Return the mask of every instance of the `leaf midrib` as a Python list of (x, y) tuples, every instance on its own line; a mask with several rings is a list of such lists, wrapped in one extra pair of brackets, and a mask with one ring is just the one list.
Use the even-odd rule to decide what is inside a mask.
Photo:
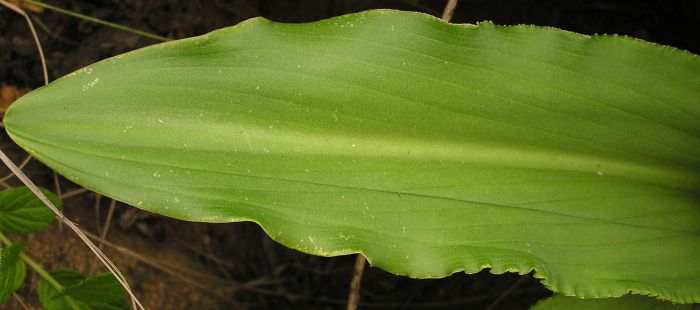
[[(396, 194), (423, 198), (427, 198), (458, 202), (463, 203), (471, 203), (501, 208), (516, 209), (533, 212), (539, 212), (557, 216), (561, 216), (583, 220), (597, 221), (601, 221), (605, 223), (630, 227), (655, 230), (659, 230), (694, 235), (700, 235), (699, 232), (679, 230), (650, 226), (618, 222), (614, 220), (609, 220), (597, 218), (591, 218), (547, 210), (525, 207), (527, 206), (511, 205), (467, 200), (458, 198), (448, 197), (422, 193), (408, 192), (367, 187), (358, 187), (339, 184), (319, 182), (315, 182), (304, 180), (284, 178), (276, 176), (271, 176), (225, 172), (192, 167), (181, 167), (177, 165), (127, 159), (102, 154), (93, 151), (90, 155), (120, 161), (168, 167), (173, 168), (196, 170), (212, 173), (219, 173), (247, 177), (260, 178), (281, 181), (301, 183), (320, 186), (326, 186), (344, 189), (375, 192), (395, 195)], [(79, 153), (87, 153), (65, 145), (59, 146), (53, 143), (41, 142), (34, 139), (25, 137), (25, 139), (41, 143), (47, 146), (55, 148), (69, 150)], [(101, 178), (103, 177), (94, 175), (75, 167), (70, 168), (88, 175)], [(152, 189), (162, 190), (164, 189), (149, 187)], [(239, 202), (246, 204), (248, 202)]]

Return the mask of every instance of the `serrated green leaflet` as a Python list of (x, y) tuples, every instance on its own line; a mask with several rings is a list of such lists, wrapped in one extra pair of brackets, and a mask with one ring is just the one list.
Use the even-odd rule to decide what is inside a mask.
[[(47, 228), (55, 217), (54, 213), (49, 209), (26, 187), (19, 187), (0, 191), (0, 232), (9, 233), (29, 233), (43, 230)], [(57, 208), (61, 208), (60, 200), (52, 193), (45, 189), (41, 189), (44, 194), (50, 199)]]
[(563, 294), (584, 297), (618, 296), (631, 292), (679, 302), (700, 302), (700, 80), (700, 60), (693, 54), (628, 38), (605, 36), (588, 37), (555, 29), (525, 26), (451, 25), (425, 15), (388, 11), (370, 11), (302, 25), (278, 24), (259, 18), (200, 37), (145, 48), (89, 66), (21, 98), (7, 113), (4, 125), (13, 139), (37, 158), (78, 184), (144, 209), (185, 220), (215, 222), (250, 220), (259, 223), (274, 239), (287, 246), (317, 255), (365, 254), (374, 265), (394, 273), (418, 277), (441, 277), (462, 270), (472, 273), (489, 266), (494, 273), (535, 271), (548, 287)]
[(19, 258), (19, 254), (24, 248), (24, 244), (17, 243), (0, 248), (0, 305), (6, 302), (9, 297), (17, 290), (20, 288), (26, 275), (26, 266)]
[(91, 310), (89, 309), (112, 310), (130, 309), (124, 298), (124, 290), (114, 277), (110, 274), (106, 273), (95, 276), (86, 276), (73, 270), (63, 269), (51, 271), (51, 276), (55, 278), (65, 289), (62, 294), (45, 281), (40, 282), (38, 288), (39, 297), (43, 307), (48, 310), (71, 310), (71, 308), (64, 299), (64, 296), (70, 296), (79, 309)]
[(693, 309), (693, 305), (686, 305), (674, 304), (643, 296), (631, 295), (626, 295), (619, 298), (583, 299), (572, 297), (556, 295), (539, 302), (530, 310), (559, 310), (563, 309), (570, 310), (667, 310), (689, 310)]

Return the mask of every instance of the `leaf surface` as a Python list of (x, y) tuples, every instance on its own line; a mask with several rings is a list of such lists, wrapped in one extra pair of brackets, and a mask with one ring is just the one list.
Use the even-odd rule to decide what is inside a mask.
[[(44, 230), (50, 225), (55, 216), (53, 212), (49, 209), (26, 187), (18, 187), (0, 191), (0, 232), (11, 233), (30, 233)], [(42, 188), (42, 192), (50, 199), (57, 208), (61, 208), (60, 200), (56, 195), (49, 191)]]
[(17, 243), (0, 248), (0, 306), (7, 301), (11, 295), (21, 287), (24, 281), (26, 274), (26, 267), (23, 261), (19, 260), (19, 255), (24, 248), (24, 244)]
[(692, 310), (694, 305), (688, 305), (674, 304), (669, 302), (638, 295), (627, 295), (617, 298), (585, 299), (559, 295), (542, 300), (530, 309), (533, 310), (558, 310), (562, 309), (571, 310)]
[(700, 80), (700, 60), (694, 54), (625, 37), (580, 35), (555, 29), (529, 26), (452, 25), (422, 14), (388, 11), (369, 11), (306, 24), (282, 24), (255, 19), (199, 37), (161, 44), (111, 58), (80, 70), (20, 98), (9, 110), (4, 121), (9, 135), (34, 156), (78, 184), (140, 208), (184, 220), (212, 222), (255, 221), (273, 238), (286, 246), (313, 254), (330, 256), (362, 252), (372, 264), (391, 272), (418, 278), (442, 277), (463, 270), (471, 274), (488, 267), (493, 273), (533, 271), (548, 287), (563, 294), (584, 297), (620, 296), (632, 292), (680, 302), (700, 302)]

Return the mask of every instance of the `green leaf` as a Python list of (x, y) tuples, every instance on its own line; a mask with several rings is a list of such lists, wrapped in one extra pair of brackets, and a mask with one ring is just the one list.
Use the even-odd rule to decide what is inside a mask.
[(26, 267), (23, 261), (19, 260), (19, 255), (24, 248), (24, 244), (16, 243), (11, 245), (0, 248), (0, 305), (7, 301), (10, 296), (22, 286), (26, 275)]
[(582, 299), (574, 297), (555, 295), (555, 296), (542, 300), (530, 309), (533, 310), (558, 310), (562, 309), (571, 310), (662, 310), (666, 309), (673, 310), (681, 310), (685, 309), (690, 310), (694, 307), (691, 305), (681, 305), (663, 301), (644, 296), (632, 295), (627, 295), (617, 298), (587, 299)]
[(53, 271), (49, 274), (65, 287), (63, 293), (59, 292), (55, 288), (45, 281), (39, 282), (38, 292), (41, 303), (46, 310), (55, 310), (72, 309), (65, 300), (64, 296), (69, 296), (80, 309), (103, 309), (107, 310), (130, 309), (124, 298), (124, 290), (118, 282), (110, 273), (106, 273), (95, 276), (87, 276), (72, 270), (62, 269)]
[(255, 221), (274, 239), (289, 247), (309, 253), (328, 256), (362, 252), (373, 265), (397, 274), (420, 278), (442, 277), (463, 270), (471, 274), (488, 267), (493, 273), (534, 271), (554, 291), (582, 297), (612, 297), (632, 292), (685, 303), (700, 302), (700, 120), (700, 57), (686, 52), (625, 37), (584, 35), (535, 26), (451, 25), (427, 15), (392, 11), (370, 11), (307, 24), (281, 24), (258, 18), (199, 37), (151, 46), (100, 62), (62, 78), (19, 99), (5, 115), (5, 127), (13, 139), (35, 157), (77, 183), (140, 208), (184, 220), (210, 222)]
[[(18, 187), (5, 190), (0, 192), (0, 232), (15, 233), (29, 233), (43, 230), (47, 228), (55, 217), (54, 213), (47, 207), (26, 187)], [(44, 194), (52, 201), (57, 208), (61, 208), (60, 199), (51, 192), (45, 189), (41, 189)]]

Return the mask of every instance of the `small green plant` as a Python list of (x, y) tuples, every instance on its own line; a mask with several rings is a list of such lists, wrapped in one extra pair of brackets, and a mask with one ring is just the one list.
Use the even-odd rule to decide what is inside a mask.
[[(40, 302), (45, 310), (129, 309), (128, 305), (124, 297), (124, 290), (117, 280), (109, 272), (93, 276), (87, 276), (76, 271), (68, 269), (60, 269), (47, 272), (43, 267), (24, 252), (25, 245), (21, 243), (14, 243), (4, 234), (26, 234), (42, 231), (50, 225), (54, 218), (54, 214), (26, 187), (19, 187), (0, 191), (0, 260), (0, 305), (6, 302), (14, 292), (20, 288), (25, 281), (27, 265), (42, 278), (37, 289)], [(60, 200), (48, 190), (41, 190), (56, 206), (60, 208)]]

